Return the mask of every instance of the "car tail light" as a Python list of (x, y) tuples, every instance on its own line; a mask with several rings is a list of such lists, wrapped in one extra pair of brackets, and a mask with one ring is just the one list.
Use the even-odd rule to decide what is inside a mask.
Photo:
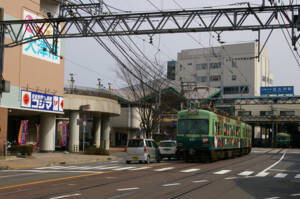
[(129, 147), (125, 147), (124, 151), (127, 152), (128, 148)]
[(144, 152), (147, 152), (147, 149), (145, 145), (144, 148)]

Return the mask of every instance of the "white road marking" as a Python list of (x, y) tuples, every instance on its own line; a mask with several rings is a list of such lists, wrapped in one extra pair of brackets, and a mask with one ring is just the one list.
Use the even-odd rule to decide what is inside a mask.
[(297, 194), (292, 194), (289, 196), (300, 196), (300, 193), (295, 193)]
[(120, 168), (120, 166), (107, 166), (109, 167), (105, 166), (107, 167), (103, 166), (101, 167), (94, 167), (95, 170), (102, 170), (113, 169)]
[(123, 170), (127, 170), (137, 168), (135, 167), (123, 167), (114, 169), (113, 170), (119, 171)]
[(198, 171), (201, 169), (193, 168), (195, 169), (190, 169), (179, 171), (185, 173), (186, 173)]
[(22, 174), (16, 174), (12, 175), (0, 176), (0, 178), (6, 178), (20, 176), (33, 175), (35, 174), (29, 173), (26, 173)]
[(248, 176), (252, 174), (253, 173), (255, 172), (251, 171), (245, 171), (243, 172), (238, 174), (238, 175), (243, 176)]
[(264, 198), (267, 199), (279, 199), (281, 197), (270, 197), (268, 198)]
[(26, 172), (41, 173), (61, 173), (65, 172), (72, 173), (102, 173), (104, 172), (88, 171), (73, 171), (57, 170), (17, 170), (19, 171)]
[(138, 187), (134, 187), (130, 188), (127, 188), (117, 189), (117, 191), (123, 191), (136, 190), (141, 189)]
[(274, 176), (276, 178), (285, 178), (288, 174), (283, 173), (279, 173)]
[(284, 158), (286, 154), (287, 153), (284, 153), (279, 160), (267, 168), (262, 171), (255, 176), (265, 177), (263, 176), (259, 176), (264, 174), (267, 173), (268, 169), (269, 170), (281, 162)]
[(191, 181), (194, 183), (199, 183), (208, 182), (208, 180), (200, 180), (196, 181)]
[(266, 172), (261, 172), (256, 175), (258, 177), (264, 177), (268, 175), (270, 173)]
[(70, 197), (79, 196), (82, 194), (77, 193), (75, 194), (63, 195), (61, 196), (49, 198), (52, 199), (60, 199)]
[(174, 183), (170, 184), (166, 184), (162, 185), (165, 187), (172, 186), (176, 186), (181, 184), (179, 183)]
[(139, 167), (141, 168), (128, 169), (132, 171), (145, 170), (150, 168), (152, 167)]
[(227, 180), (237, 179), (239, 177), (226, 177), (228, 178), (224, 178)]
[(61, 169), (66, 167), (63, 166), (53, 166), (49, 167), (44, 167), (34, 168), (37, 169), (42, 169), (40, 170), (45, 169)]
[(120, 161), (112, 161), (109, 163), (118, 163)]
[(174, 169), (174, 167), (165, 167), (167, 168), (156, 169), (153, 171), (164, 171)]
[(221, 170), (217, 172), (214, 172), (214, 174), (219, 174), (220, 175), (225, 174), (230, 172), (232, 170)]
[(296, 178), (300, 178), (300, 174), (298, 174), (294, 177)]

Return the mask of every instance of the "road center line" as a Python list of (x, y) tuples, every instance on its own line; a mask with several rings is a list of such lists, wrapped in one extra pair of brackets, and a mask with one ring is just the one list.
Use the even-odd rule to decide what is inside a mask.
[(231, 171), (232, 170), (221, 170), (213, 173), (215, 174), (219, 174), (220, 175), (225, 174)]
[(123, 191), (136, 190), (141, 189), (138, 187), (134, 187), (130, 188), (125, 188), (117, 189), (117, 191)]
[(176, 186), (181, 184), (179, 183), (174, 183), (170, 184), (166, 184), (162, 185), (165, 187), (172, 186)]
[(52, 199), (59, 199), (71, 197), (78, 196), (82, 195), (78, 193), (74, 194), (64, 195), (61, 196), (49, 198)]
[(163, 168), (154, 170), (155, 171), (164, 171), (174, 169), (174, 167), (165, 167), (167, 168)]
[(297, 194), (292, 194), (289, 196), (300, 196), (300, 193), (295, 193)]
[(194, 183), (199, 183), (208, 182), (208, 180), (200, 180), (196, 181), (191, 181)]
[(269, 170), (281, 162), (284, 158), (286, 154), (287, 153), (284, 153), (279, 160), (267, 168), (257, 174), (256, 176), (259, 176), (265, 173), (267, 173), (268, 169)]

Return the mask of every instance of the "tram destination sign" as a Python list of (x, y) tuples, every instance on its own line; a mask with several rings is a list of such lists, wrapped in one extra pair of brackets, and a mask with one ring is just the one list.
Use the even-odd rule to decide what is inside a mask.
[(267, 95), (294, 95), (294, 86), (275, 86), (271, 87), (261, 87), (260, 92), (260, 93), (262, 96)]
[(54, 95), (36, 92), (21, 90), (21, 108), (33, 109), (38, 110), (56, 112), (63, 112), (63, 97)]

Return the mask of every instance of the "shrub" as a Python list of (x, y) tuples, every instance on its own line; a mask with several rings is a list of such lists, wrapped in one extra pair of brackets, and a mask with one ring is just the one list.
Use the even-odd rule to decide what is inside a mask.
[(98, 148), (94, 146), (91, 146), (85, 149), (85, 154), (92, 155), (109, 155), (109, 151), (102, 148)]
[(22, 155), (26, 155), (31, 156), (33, 152), (34, 148), (34, 145), (28, 144), (30, 145), (15, 145), (11, 147), (11, 152), (12, 154), (16, 154), (20, 153)]

